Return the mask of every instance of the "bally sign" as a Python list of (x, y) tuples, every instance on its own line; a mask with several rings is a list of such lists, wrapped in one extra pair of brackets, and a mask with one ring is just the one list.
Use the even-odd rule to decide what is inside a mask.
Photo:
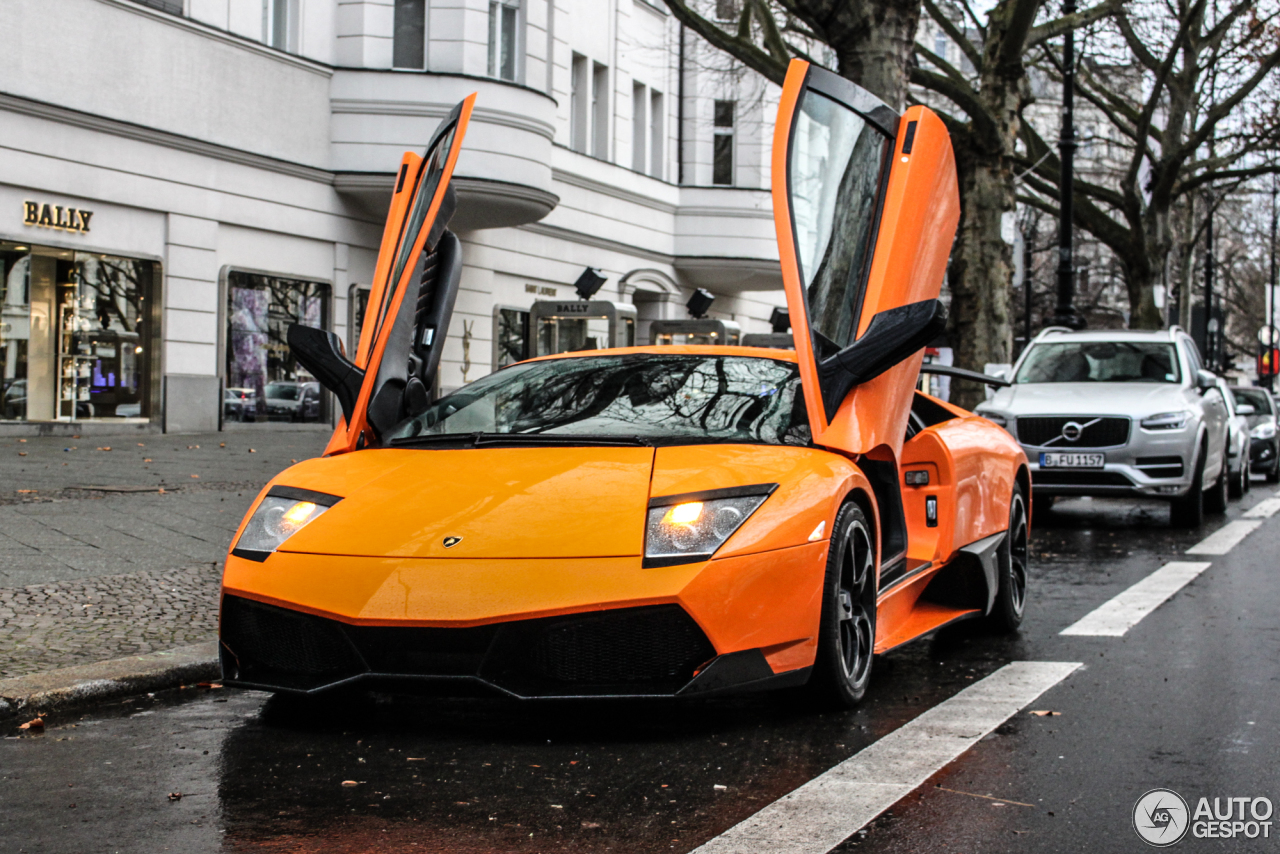
[(93, 215), (92, 211), (31, 201), (24, 201), (24, 224), (34, 226), (85, 233), (90, 231), (89, 223)]

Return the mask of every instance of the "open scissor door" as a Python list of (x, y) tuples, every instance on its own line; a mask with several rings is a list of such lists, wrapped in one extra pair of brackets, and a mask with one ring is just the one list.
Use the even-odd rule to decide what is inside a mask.
[(378, 443), (382, 435), (399, 421), (426, 408), (429, 401), (457, 291), (461, 265), (461, 248), (457, 237), (445, 229), (456, 205), (449, 184), (472, 110), (475, 94), (457, 104), (436, 129), (422, 157), (406, 151), (397, 176), (354, 363), (338, 352), (336, 336), (299, 327), (290, 330), (290, 344), (303, 362), (338, 399), (344, 414), (325, 452), (336, 453)]
[(783, 278), (814, 442), (855, 454), (886, 447), (895, 459), (900, 451), (923, 346), (942, 331), (944, 316), (938, 297), (959, 215), (956, 173), (948, 132), (939, 118), (925, 107), (912, 107), (902, 116), (848, 80), (799, 60), (793, 60), (784, 85), (775, 132), (772, 172), (773, 198)]

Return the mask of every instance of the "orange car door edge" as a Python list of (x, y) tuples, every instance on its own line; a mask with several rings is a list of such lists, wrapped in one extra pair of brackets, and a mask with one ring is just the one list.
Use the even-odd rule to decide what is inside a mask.
[[(386, 322), (395, 317), (408, 291), (415, 267), (414, 263), (405, 263), (396, 278), (394, 264), (402, 255), (403, 240), (413, 239), (413, 244), (406, 258), (411, 262), (422, 252), (449, 185), (476, 97), (474, 93), (461, 102), (455, 128), (438, 182), (423, 221), (415, 236), (405, 234), (390, 242), (385, 232), (377, 267), (382, 276), (374, 282), (386, 282), (375, 306), (372, 292), (362, 335), (362, 350), (366, 339), (371, 339), (365, 365), (365, 376), (352, 418), (342, 439), (336, 435), (327, 452), (355, 449), (361, 435), (368, 428), (367, 407), (394, 323)], [(393, 207), (391, 216), (405, 222), (422, 187), (421, 183), (430, 167), (431, 153), (429, 152), (419, 170), (418, 183), (412, 200), (405, 199), (403, 210), (398, 211)]]
[(814, 441), (820, 444), (827, 422), (822, 403), (814, 354), (795, 241), (789, 191), (789, 146), (796, 112), (809, 68), (809, 62), (797, 59), (791, 61), (784, 84), (777, 115), (772, 153), (772, 199), (782, 275), (804, 395)]

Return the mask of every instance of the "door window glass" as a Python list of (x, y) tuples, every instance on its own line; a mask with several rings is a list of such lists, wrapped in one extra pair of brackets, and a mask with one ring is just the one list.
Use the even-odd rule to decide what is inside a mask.
[(882, 184), (881, 177), (890, 140), (853, 111), (816, 92), (807, 91), (800, 102), (791, 142), (789, 167), (790, 199), (802, 280), (808, 299), (809, 316), (821, 358), (847, 346), (854, 340), (874, 230), (877, 201)]
[(28, 350), (30, 335), (30, 308), (29, 285), (30, 255), (28, 249), (0, 248), (0, 420), (21, 420), (27, 418)]

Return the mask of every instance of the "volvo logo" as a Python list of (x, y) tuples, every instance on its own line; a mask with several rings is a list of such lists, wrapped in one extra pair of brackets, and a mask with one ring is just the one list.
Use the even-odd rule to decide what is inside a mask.
[(462, 541), (462, 537), (454, 536), (448, 536), (443, 539), (443, 545), (446, 549), (451, 548)]
[(1083, 431), (1083, 426), (1073, 420), (1063, 425), (1061, 432), (1062, 438), (1070, 442), (1076, 442), (1081, 438)]

